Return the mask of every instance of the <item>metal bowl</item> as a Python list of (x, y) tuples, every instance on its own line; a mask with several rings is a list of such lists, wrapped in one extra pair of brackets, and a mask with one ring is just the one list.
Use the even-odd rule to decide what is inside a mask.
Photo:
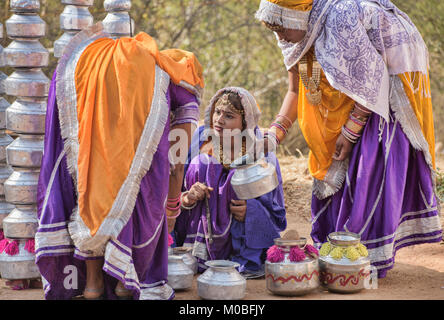
[(246, 280), (242, 276), (235, 268), (239, 266), (239, 264), (231, 261), (223, 260), (214, 260), (212, 261), (208, 261), (204, 264), (209, 267), (203, 274), (198, 277), (197, 282), (198, 294), (201, 298), (209, 300), (239, 300), (244, 298), (246, 291)]
[(168, 283), (173, 289), (178, 290), (183, 290), (191, 288), (192, 286), (194, 275), (193, 271), (184, 263), (183, 256), (179, 255), (173, 255), (168, 255)]
[(28, 279), (33, 279), (40, 278), (41, 276), (37, 266), (35, 263), (35, 254), (31, 253), (24, 249), (27, 240), (23, 240), (19, 242), (19, 253), (15, 255), (11, 256), (4, 252), (0, 254), (0, 274), (3, 279), (11, 280)]

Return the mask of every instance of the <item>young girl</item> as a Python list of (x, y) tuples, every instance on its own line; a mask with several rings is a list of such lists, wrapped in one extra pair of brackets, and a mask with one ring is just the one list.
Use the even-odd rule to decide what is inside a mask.
[[(190, 164), (185, 168), (184, 189), (182, 196), (182, 211), (175, 226), (176, 244), (192, 247), (194, 256), (198, 258), (200, 272), (207, 267), (203, 263), (208, 260), (229, 259), (240, 264), (239, 271), (247, 278), (261, 277), (264, 273), (263, 266), (265, 259), (265, 252), (273, 243), (273, 239), (279, 237), (279, 232), (286, 228), (286, 215), (280, 170), (275, 154), (270, 153), (266, 159), (276, 165), (279, 186), (271, 192), (257, 198), (248, 200), (238, 200), (230, 182), (235, 170), (230, 168), (230, 164), (233, 160), (246, 153), (246, 146), (261, 134), (257, 126), (260, 115), (260, 111), (254, 97), (243, 88), (230, 87), (219, 90), (211, 100), (206, 112), (205, 124), (196, 131), (191, 142), (191, 151), (199, 150), (198, 154), (189, 153)], [(210, 228), (208, 228), (206, 203), (208, 203), (211, 219)]]

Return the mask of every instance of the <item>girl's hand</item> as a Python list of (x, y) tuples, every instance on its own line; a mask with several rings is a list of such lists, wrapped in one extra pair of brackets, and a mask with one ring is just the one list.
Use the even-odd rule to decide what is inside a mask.
[(247, 203), (245, 200), (231, 200), (230, 209), (230, 211), (234, 218), (235, 219), (240, 222), (244, 222), (245, 220), (246, 215)]
[(194, 205), (197, 201), (202, 201), (205, 197), (210, 198), (210, 192), (213, 191), (213, 187), (209, 187), (202, 183), (198, 182), (196, 182), (190, 189), (187, 195), (183, 197), (185, 198), (183, 200), (185, 206), (190, 206)]
[(346, 159), (349, 155), (353, 147), (353, 144), (348, 140), (341, 134), (340, 134), (336, 142), (336, 149), (334, 154), (333, 155), (333, 159), (338, 161), (342, 161)]

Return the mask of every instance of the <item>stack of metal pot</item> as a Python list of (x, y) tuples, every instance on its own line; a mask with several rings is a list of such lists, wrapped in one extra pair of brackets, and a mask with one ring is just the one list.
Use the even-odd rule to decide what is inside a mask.
[(343, 293), (350, 293), (362, 291), (370, 281), (374, 281), (377, 273), (372, 274), (367, 250), (365, 246), (360, 243), (360, 237), (358, 234), (349, 232), (333, 232), (328, 235), (328, 241), (321, 246), (320, 253), (319, 263), (321, 274), (321, 279), (322, 283), (329, 291)]
[(3, 221), (3, 225), (5, 237), (19, 241), (19, 249), (16, 255), (0, 255), (0, 270), (3, 278), (10, 279), (29, 279), (41, 277), (34, 262), (35, 254), (30, 250), (25, 250), (25, 244), (29, 239), (33, 239), (38, 226), (36, 201), (37, 193), (37, 186), (43, 150), (45, 123), (46, 103), (50, 81), (40, 69), (48, 65), (49, 57), (49, 52), (40, 44), (39, 39), (45, 35), (46, 24), (38, 15), (41, 3), (37, 0), (10, 0), (10, 7), (13, 14), (6, 22), (7, 35), (12, 41), (8, 47), (4, 49), (5, 64), (16, 69), (5, 81), (6, 94), (18, 97), (6, 111), (6, 128), (18, 136), (6, 149), (6, 158), (13, 171), (4, 184), (5, 200), (16, 207), (11, 212)]
[(65, 47), (74, 36), (80, 31), (92, 25), (94, 20), (88, 8), (94, 4), (94, 0), (61, 0), (61, 3), (66, 5), (63, 12), (60, 16), (60, 26), (64, 33), (61, 37), (54, 42), (54, 56), (58, 58), (62, 56), (63, 51)]
[(104, 0), (104, 8), (108, 13), (103, 22), (104, 29), (108, 33), (114, 38), (129, 36), (133, 35), (134, 31), (134, 20), (130, 18), (129, 12), (131, 8), (131, 0)]
[[(307, 245), (307, 238), (291, 239), (278, 238), (274, 240), (275, 244), (273, 249), (277, 251), (280, 258), (272, 261), (268, 255), (270, 251), (268, 251), (265, 266), (266, 286), (269, 291), (277, 295), (290, 296), (298, 296), (306, 294), (316, 289), (320, 286), (319, 273), (319, 269), (317, 251), (314, 247)], [(294, 251), (291, 250), (298, 250), (300, 255), (297, 260), (293, 257)], [(309, 251), (309, 247), (313, 249)]]
[[(7, 77), (4, 73), (0, 71), (0, 230), (4, 229), (3, 228), (3, 221), (6, 216), (14, 209), (14, 206), (5, 201), (4, 183), (9, 176), (11, 175), (12, 171), (11, 167), (6, 163), (6, 148), (13, 140), (6, 132), (6, 117), (5, 113), (6, 109), (10, 106), (9, 102), (2, 96), (5, 94), (5, 86), (4, 82)], [(4, 68), (3, 48), (4, 47), (0, 46), (0, 68)], [(3, 39), (3, 26), (4, 25), (0, 24), (0, 40)]]

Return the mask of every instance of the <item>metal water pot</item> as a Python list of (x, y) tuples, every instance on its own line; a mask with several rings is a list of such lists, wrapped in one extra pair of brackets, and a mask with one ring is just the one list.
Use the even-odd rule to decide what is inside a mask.
[(4, 130), (0, 129), (0, 162), (5, 162), (6, 158), (7, 151), (7, 147), (15, 140), (13, 138), (6, 134)]
[(45, 129), (46, 103), (46, 99), (29, 98), (31, 99), (21, 98), (14, 101), (6, 111), (6, 124), (8, 129), (16, 133), (37, 134), (45, 134)]
[(329, 291), (343, 293), (352, 293), (361, 291), (365, 288), (365, 284), (374, 279), (374, 273), (373, 276), (370, 267), (370, 261), (368, 257), (362, 256), (354, 260), (347, 258), (345, 254), (340, 257), (334, 256), (333, 249), (338, 247), (341, 251), (351, 247), (355, 247), (360, 244), (360, 237), (358, 234), (349, 232), (333, 232), (328, 235), (328, 242), (332, 249), (327, 255), (322, 255), (322, 248), (320, 252), (319, 263), (321, 274), (321, 282)]
[(246, 280), (236, 269), (240, 264), (231, 261), (223, 260), (212, 260), (205, 263), (208, 268), (203, 274), (198, 277), (197, 282), (198, 294), (201, 298), (209, 300), (238, 300), (244, 298), (246, 291)]
[(47, 66), (49, 61), (49, 53), (47, 49), (36, 39), (34, 40), (14, 40), (3, 52), (6, 64), (11, 67), (18, 68), (38, 68)]
[(33, 169), (15, 168), (15, 170), (5, 182), (4, 184), (5, 192), (5, 197), (8, 202), (19, 205), (22, 204), (32, 204), (36, 203), (37, 195), (37, 188), (40, 170), (38, 169)]
[(38, 0), (10, 0), (10, 7), (13, 12), (18, 13), (37, 13), (40, 9), (40, 1)]
[(288, 240), (279, 238), (274, 240), (276, 246), (278, 246), (284, 253), (284, 260), (280, 262), (274, 262), (266, 261), (265, 266), (266, 286), (269, 291), (277, 295), (290, 296), (298, 296), (303, 295), (315, 290), (320, 286), (318, 258), (307, 255), (304, 261), (294, 262), (289, 259), (289, 256), (291, 248), (296, 247), (303, 249), (307, 242), (307, 238), (302, 238), (295, 240)]
[(267, 162), (263, 156), (255, 162), (251, 161), (251, 156), (248, 154), (236, 159), (230, 166), (236, 170), (231, 179), (232, 186), (238, 198), (244, 200), (256, 198), (272, 191), (279, 185), (275, 166), (271, 163)]
[(131, 1), (129, 0), (105, 0), (104, 3), (104, 7), (105, 11), (109, 12), (120, 11), (129, 11), (131, 8)]
[(45, 36), (46, 23), (37, 15), (33, 15), (13, 14), (6, 22), (6, 27), (7, 33), (9, 38), (40, 38)]
[(172, 254), (182, 256), (184, 262), (193, 272), (195, 275), (198, 271), (198, 262), (196, 258), (191, 254), (192, 248), (190, 247), (174, 247), (176, 248), (172, 248)]
[(79, 31), (85, 29), (93, 24), (93, 15), (89, 12), (88, 7), (71, 5), (67, 5), (64, 10), (60, 16), (60, 25), (62, 30), (74, 30)]
[(183, 290), (191, 288), (193, 283), (194, 273), (185, 263), (181, 255), (175, 255), (173, 254), (168, 256), (168, 283), (173, 289), (178, 290)]
[(6, 201), (4, 197), (5, 196), (0, 196), (0, 229), (2, 229), (3, 221), (11, 212), (15, 207), (15, 206), (7, 202)]
[(5, 237), (12, 239), (27, 239), (34, 238), (36, 232), (38, 228), (37, 207), (34, 205), (24, 206), (20, 205), (13, 209), (10, 213), (3, 221), (3, 226)]
[[(109, 12), (102, 22), (103, 24), (104, 30), (112, 36), (116, 37), (123, 36), (128, 36), (132, 33), (134, 33), (135, 24), (133, 19), (131, 19), (128, 13), (124, 11), (118, 11), (114, 12)], [(130, 26), (131, 24), (131, 33), (130, 30)], [(131, 22), (130, 24), (130, 18)]]
[(25, 248), (26, 240), (20, 240), (19, 243), (19, 253), (15, 255), (10, 256), (4, 252), (0, 254), (0, 274), (3, 279), (11, 280), (28, 279), (33, 279), (40, 278), (41, 276), (37, 266), (35, 263), (35, 254), (28, 252)]
[(0, 163), (0, 200), (5, 197), (5, 191), (4, 184), (5, 182), (13, 172), (13, 171), (12, 167), (9, 166), (4, 163)]
[(18, 69), (13, 72), (5, 81), (5, 89), (7, 94), (12, 96), (29, 97), (47, 97), (50, 85), (50, 81), (44, 74), (41, 69), (37, 68), (35, 69)]
[(54, 55), (56, 58), (60, 58), (61, 57), (66, 46), (77, 33), (77, 31), (70, 31), (72, 32), (66, 31), (61, 37), (54, 42)]
[(7, 159), (8, 164), (14, 167), (39, 168), (41, 166), (41, 162), (43, 154), (44, 146), (44, 135), (19, 135), (19, 137), (13, 141), (10, 145), (6, 147)]

